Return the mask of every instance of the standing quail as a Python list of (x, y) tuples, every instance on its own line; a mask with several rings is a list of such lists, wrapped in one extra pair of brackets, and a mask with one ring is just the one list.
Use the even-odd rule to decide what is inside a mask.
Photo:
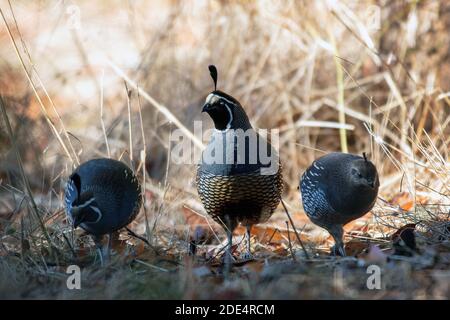
[[(278, 155), (274, 148), (253, 129), (245, 112), (240, 103), (236, 99), (221, 91), (216, 90), (217, 80), (217, 69), (213, 66), (208, 66), (215, 85), (215, 90), (208, 95), (202, 111), (208, 113), (214, 122), (215, 130), (209, 143), (203, 152), (196, 179), (199, 196), (208, 214), (225, 228), (228, 239), (226, 259), (226, 270), (229, 270), (232, 258), (231, 254), (232, 238), (233, 231), (239, 223), (246, 227), (247, 251), (244, 257), (251, 260), (250, 241), (250, 230), (252, 225), (267, 221), (279, 203), (283, 187), (281, 166), (279, 162)], [(262, 156), (270, 156), (270, 161), (265, 161)]]
[[(65, 206), (67, 215), (74, 228), (79, 226), (93, 236), (97, 246), (100, 250), (100, 257), (103, 265), (104, 251), (101, 247), (101, 240), (105, 234), (109, 234), (109, 242), (111, 241), (111, 234), (116, 231), (126, 226), (135, 218), (139, 211), (142, 203), (141, 187), (136, 177), (131, 169), (123, 163), (116, 160), (102, 158), (91, 160), (80, 165), (71, 175), (66, 185), (65, 194)], [(109, 256), (109, 243), (106, 258)]]
[(364, 215), (372, 209), (376, 201), (379, 185), (378, 173), (373, 163), (367, 160), (366, 155), (362, 157), (355, 155), (343, 153), (330, 153), (316, 160), (312, 164), (304, 173), (300, 181), (300, 186), (304, 210), (312, 222), (325, 229), (331, 234), (335, 241), (332, 253), (345, 256), (343, 240), (343, 225)]

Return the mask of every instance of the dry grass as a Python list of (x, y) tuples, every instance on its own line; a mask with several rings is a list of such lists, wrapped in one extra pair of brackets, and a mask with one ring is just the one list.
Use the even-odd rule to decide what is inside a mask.
[[(443, 2), (333, 1), (221, 1), (81, 2), (71, 8), (61, 3), (0, 0), (3, 22), (0, 32), (0, 90), (16, 142), (9, 136), (4, 116), (0, 122), (0, 297), (111, 298), (444, 298), (450, 297), (449, 251), (450, 177), (450, 90), (448, 53), (450, 49), (450, 7)], [(216, 253), (225, 234), (210, 221), (206, 221), (193, 182), (195, 165), (177, 165), (170, 161), (170, 133), (178, 127), (193, 141), (193, 150), (203, 144), (193, 133), (193, 121), (211, 122), (200, 115), (201, 103), (213, 87), (206, 67), (213, 62), (219, 69), (219, 87), (242, 102), (256, 128), (280, 128), (280, 151), (286, 185), (284, 199), (311, 257), (307, 261), (291, 228), (288, 234), (282, 205), (267, 224), (253, 229), (257, 262), (237, 266), (230, 280), (223, 282), (218, 265), (204, 262)], [(77, 163), (101, 156), (121, 159), (134, 167), (146, 189), (146, 206), (131, 228), (148, 239), (157, 252), (123, 233), (115, 248), (117, 252), (107, 269), (98, 269), (90, 239), (78, 231), (72, 232), (65, 222), (61, 198), (66, 177)], [(380, 198), (372, 213), (347, 227), (348, 238), (359, 257), (337, 261), (324, 256), (331, 243), (327, 233), (310, 224), (304, 215), (297, 190), (299, 176), (312, 160), (325, 152), (344, 150), (355, 153), (368, 152), (381, 173)], [(372, 243), (387, 251), (393, 246), (389, 236), (406, 223), (415, 223), (420, 254), (410, 257), (391, 257), (383, 266), (384, 291), (368, 291), (365, 286), (365, 267), (371, 260), (362, 251)], [(65, 289), (65, 267), (73, 262), (83, 266), (83, 290), (75, 292)], [(188, 247), (197, 223), (212, 231), (210, 239), (199, 246), (196, 259), (188, 256)], [(368, 25), (373, 8), (380, 8), (380, 26)], [(20, 167), (15, 150), (24, 164)], [(78, 11), (81, 19), (78, 27), (76, 19)], [(243, 234), (237, 229), (236, 240)]]

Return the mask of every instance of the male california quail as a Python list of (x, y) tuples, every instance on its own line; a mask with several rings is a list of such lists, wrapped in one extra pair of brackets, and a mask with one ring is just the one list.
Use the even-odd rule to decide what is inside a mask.
[(313, 223), (327, 230), (335, 240), (335, 244), (331, 252), (345, 256), (343, 240), (343, 225), (362, 216), (372, 209), (376, 201), (379, 185), (378, 173), (373, 163), (367, 160), (366, 155), (362, 157), (356, 155), (343, 153), (330, 153), (314, 161), (301, 177), (300, 186), (304, 210)]
[(245, 112), (240, 103), (236, 99), (221, 91), (216, 90), (217, 82), (217, 69), (213, 66), (208, 66), (216, 88), (207, 97), (202, 112), (207, 112), (214, 122), (215, 130), (209, 143), (203, 152), (201, 161), (198, 168), (196, 180), (199, 196), (208, 214), (225, 228), (228, 238), (226, 263), (228, 270), (231, 262), (232, 232), (240, 222), (246, 227), (247, 247), (246, 258), (251, 258), (250, 245), (250, 230), (252, 225), (267, 221), (279, 203), (283, 187), (281, 166), (279, 162), (278, 155), (274, 148), (253, 129)]
[[(111, 233), (120, 229), (127, 225), (135, 218), (139, 211), (142, 203), (141, 187), (136, 177), (131, 169), (123, 163), (117, 160), (101, 158), (91, 160), (80, 165), (71, 175), (66, 185), (65, 194), (65, 201), (66, 213), (74, 228), (79, 226), (93, 236), (96, 243), (100, 250), (103, 264), (103, 250), (101, 250), (101, 240), (105, 234), (109, 234), (109, 243), (111, 240)], [(109, 244), (107, 254), (109, 254)]]

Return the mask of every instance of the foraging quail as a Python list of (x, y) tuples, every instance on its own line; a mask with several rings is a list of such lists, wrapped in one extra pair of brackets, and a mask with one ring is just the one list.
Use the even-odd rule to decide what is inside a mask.
[(367, 159), (365, 153), (363, 157), (345, 153), (330, 153), (314, 161), (301, 177), (300, 186), (304, 210), (312, 222), (328, 231), (335, 240), (335, 244), (331, 252), (345, 256), (343, 240), (343, 225), (364, 215), (372, 209), (376, 201), (379, 185), (378, 173), (374, 164)]
[[(227, 233), (228, 241), (226, 260), (227, 270), (231, 263), (232, 232), (239, 223), (246, 227), (247, 247), (246, 258), (251, 259), (250, 244), (250, 230), (252, 225), (267, 221), (280, 202), (280, 197), (283, 189), (282, 172), (277, 153), (272, 146), (253, 129), (245, 112), (240, 103), (236, 99), (225, 93), (216, 89), (217, 84), (217, 69), (210, 65), (209, 69), (215, 85), (215, 90), (208, 95), (202, 111), (208, 113), (214, 122), (215, 130), (209, 143), (203, 152), (196, 179), (199, 196), (208, 214), (223, 226)], [(271, 158), (268, 161), (262, 157), (267, 155)]]
[(67, 183), (65, 191), (65, 201), (66, 213), (74, 228), (79, 226), (92, 235), (101, 253), (100, 257), (103, 258), (103, 252), (100, 244), (101, 240), (105, 234), (109, 234), (111, 239), (111, 233), (120, 229), (126, 226), (135, 218), (139, 211), (142, 203), (141, 187), (136, 177), (131, 169), (123, 163), (117, 160), (101, 158), (88, 161), (80, 165), (72, 174)]

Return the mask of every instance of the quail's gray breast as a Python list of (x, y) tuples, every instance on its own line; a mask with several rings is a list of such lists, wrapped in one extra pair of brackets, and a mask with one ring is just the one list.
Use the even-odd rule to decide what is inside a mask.
[[(313, 163), (303, 174), (300, 182), (300, 187), (303, 204), (306, 213), (313, 222), (325, 228), (338, 224), (343, 225), (363, 215), (372, 209), (376, 199), (378, 191), (378, 187), (372, 189), (360, 187), (354, 184), (350, 178), (352, 163), (355, 161), (363, 161), (363, 158), (356, 155), (341, 153), (332, 153), (315, 160)], [(366, 165), (375, 168), (369, 161)]]

